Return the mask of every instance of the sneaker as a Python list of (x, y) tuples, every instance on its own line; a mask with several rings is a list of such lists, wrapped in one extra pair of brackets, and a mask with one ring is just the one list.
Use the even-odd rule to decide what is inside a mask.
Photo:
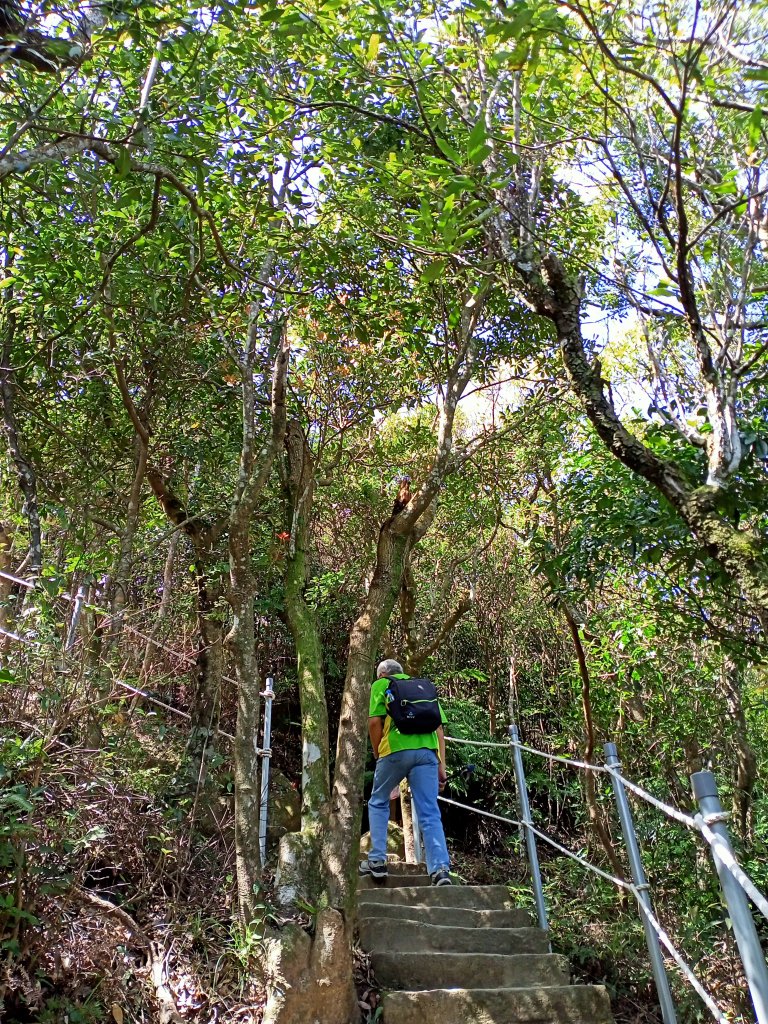
[(369, 876), (376, 880), (385, 880), (388, 875), (388, 867), (386, 861), (379, 861), (363, 860), (359, 866), (359, 874), (362, 876)]
[(431, 874), (431, 884), (434, 886), (439, 886), (452, 885), (448, 867), (442, 867)]

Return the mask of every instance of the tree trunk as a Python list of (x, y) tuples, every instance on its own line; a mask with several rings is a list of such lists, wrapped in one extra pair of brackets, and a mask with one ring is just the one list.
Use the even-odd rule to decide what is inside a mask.
[(134, 542), (139, 523), (141, 500), (141, 495), (147, 470), (148, 446), (137, 433), (134, 440), (134, 473), (128, 501), (125, 526), (120, 537), (120, 550), (116, 566), (112, 574), (113, 590), (110, 605), (112, 617), (111, 632), (116, 639), (122, 631), (123, 611), (127, 602), (129, 578), (134, 556)]
[[(586, 740), (583, 758), (585, 762), (592, 763), (594, 754), (595, 736), (590, 693), (591, 685), (586, 656), (579, 632), (578, 626), (570, 610), (565, 603), (560, 602), (573, 642), (582, 683), (582, 705), (585, 727)], [(624, 878), (624, 869), (619, 859), (597, 801), (594, 772), (586, 770), (584, 776), (584, 789), (589, 818), (596, 836), (602, 847), (615, 876)]]
[(289, 538), (285, 566), (285, 604), (288, 621), (296, 648), (298, 682), (301, 708), (302, 780), (301, 831), (283, 837), (280, 846), (279, 889), (282, 903), (288, 903), (298, 895), (313, 905), (317, 905), (326, 891), (325, 862), (322, 851), (327, 835), (330, 795), (329, 768), (329, 727), (324, 681), (322, 645), (316, 612), (305, 600), (304, 593), (308, 578), (308, 549), (316, 469), (313, 457), (300, 423), (293, 419), (288, 425), (285, 444), (286, 465), (285, 490)]
[[(258, 838), (259, 802), (258, 769), (258, 731), (260, 716), (260, 680), (256, 658), (254, 618), (254, 584), (250, 567), (251, 557), (250, 527), (254, 509), (269, 478), (286, 431), (285, 395), (290, 353), (286, 331), (282, 322), (272, 327), (272, 338), (276, 349), (272, 370), (270, 435), (261, 448), (257, 451), (255, 384), (256, 356), (258, 345), (256, 310), (252, 316), (246, 352), (241, 363), (242, 405), (242, 442), (238, 478), (229, 516), (229, 601), (233, 616), (232, 627), (226, 642), (232, 654), (237, 685), (237, 720), (234, 747), (235, 815), (235, 839), (237, 886), (240, 920), (247, 926), (260, 917), (258, 892), (260, 884), (261, 862)], [(267, 274), (271, 263), (267, 260), (261, 274)]]
[(122, 400), (134, 428), (134, 473), (128, 501), (125, 527), (121, 535), (119, 556), (112, 575), (113, 587), (110, 604), (112, 616), (112, 634), (117, 639), (122, 629), (123, 610), (127, 600), (127, 586), (133, 560), (134, 542), (139, 523), (142, 490), (147, 472), (150, 439), (149, 416), (154, 382), (151, 375), (147, 383), (141, 407), (137, 408), (126, 380), (124, 364), (116, 358), (114, 362), (117, 381)]
[(733, 816), (738, 832), (744, 842), (749, 842), (752, 835), (753, 792), (757, 776), (757, 759), (748, 738), (748, 727), (743, 705), (739, 667), (731, 655), (725, 655), (721, 671), (721, 679), (727, 707), (733, 730), (732, 739), (735, 756), (734, 789), (732, 806)]
[[(199, 636), (192, 698), (190, 702), (190, 730), (187, 743), (188, 775), (193, 787), (206, 780), (205, 759), (212, 751), (218, 725), (224, 656), (222, 611), (219, 604), (223, 592), (220, 577), (212, 567), (216, 559), (216, 548), (224, 526), (223, 522), (211, 524), (200, 516), (191, 515), (175, 493), (166, 477), (155, 467), (148, 467), (147, 478), (156, 497), (170, 521), (187, 535), (192, 546), (195, 562), (196, 612)], [(172, 548), (166, 563), (161, 613), (167, 607), (166, 586), (172, 567)], [(148, 660), (145, 651), (144, 664)]]
[(223, 589), (209, 569), (210, 556), (196, 555), (197, 620), (199, 635), (199, 645), (196, 657), (193, 693), (189, 708), (190, 718), (190, 730), (186, 748), (189, 764), (190, 778), (196, 786), (205, 783), (207, 775), (207, 760), (213, 752), (219, 723), (222, 680), (224, 664), (222, 611), (218, 604)]
[(362, 806), (363, 776), (366, 756), (368, 708), (371, 684), (375, 674), (375, 660), (377, 648), (397, 598), (411, 537), (393, 532), (393, 517), (381, 527), (377, 551), (377, 564), (363, 609), (352, 627), (345, 683), (341, 705), (331, 806), (331, 821), (328, 844), (329, 890), (332, 905), (351, 911), (355, 898)]
[[(171, 599), (173, 584), (173, 576), (176, 556), (181, 532), (177, 529), (172, 533), (164, 566), (162, 593), (155, 624), (160, 625), (167, 617)], [(141, 685), (145, 685), (151, 674), (153, 661), (156, 648), (152, 642), (147, 641), (144, 654), (140, 679)], [(137, 706), (142, 698), (136, 698)]]
[(267, 936), (264, 943), (265, 953), (263, 968), (267, 987), (267, 999), (262, 1024), (354, 1024), (361, 1018), (355, 989), (352, 952), (353, 930), (349, 921), (338, 910), (323, 908), (317, 914), (312, 937), (296, 925), (290, 924)]
[[(13, 561), (11, 553), (13, 532), (11, 527), (7, 524), (0, 522), (0, 571), (7, 574), (13, 574)], [(5, 631), (10, 631), (12, 620), (10, 607), (13, 583), (4, 576), (0, 576), (0, 631)], [(4, 636), (0, 633), (0, 653), (4, 650)]]
[(694, 487), (676, 463), (661, 458), (628, 430), (620, 420), (601, 374), (600, 364), (587, 358), (581, 331), (581, 286), (569, 277), (564, 267), (555, 256), (549, 255), (542, 261), (543, 279), (526, 275), (527, 292), (537, 312), (551, 320), (554, 325), (572, 387), (601, 439), (612, 453), (630, 469), (653, 485), (675, 509), (706, 552), (718, 562), (728, 576), (739, 586), (764, 628), (768, 628), (768, 562), (764, 541), (751, 530), (735, 528), (717, 509), (721, 488), (710, 485)]
[(227, 642), (233, 660), (235, 677), (237, 681), (237, 719), (234, 745), (235, 829), (236, 871), (239, 912), (243, 924), (251, 924), (260, 918), (259, 897), (261, 866), (259, 839), (259, 770), (258, 737), (260, 717), (260, 677), (255, 655), (254, 602), (251, 590), (240, 583), (240, 578), (249, 575), (250, 546), (246, 530), (230, 532), (231, 577), (234, 583), (230, 595), (233, 623)]
[(303, 756), (302, 761), (302, 828), (316, 826), (327, 809), (330, 798), (329, 765), (329, 731), (323, 669), (322, 645), (315, 610), (305, 601), (304, 592), (308, 579), (308, 559), (309, 527), (313, 503), (315, 466), (309, 446), (299, 423), (294, 420), (289, 425), (286, 438), (288, 507), (290, 515), (290, 535), (286, 565), (285, 594), (289, 623), (296, 646), (301, 707)]
[(486, 664), (488, 679), (489, 726), (489, 733), (491, 738), (495, 737), (497, 727), (496, 704), (495, 669), (494, 663), (489, 660)]
[(34, 466), (25, 453), (23, 443), (18, 431), (15, 406), (16, 385), (13, 364), (13, 345), (16, 328), (15, 316), (9, 306), (12, 296), (10, 287), (4, 290), (5, 322), (3, 335), (2, 360), (0, 367), (0, 399), (2, 403), (3, 425), (11, 458), (17, 471), (19, 486), (24, 498), (24, 513), (27, 519), (29, 534), (29, 558), (27, 575), (33, 579), (39, 577), (42, 566), (42, 534), (37, 491), (37, 476)]

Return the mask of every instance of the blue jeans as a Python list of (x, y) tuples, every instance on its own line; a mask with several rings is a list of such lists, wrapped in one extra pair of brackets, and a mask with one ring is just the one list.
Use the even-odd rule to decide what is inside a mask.
[(427, 867), (430, 874), (442, 867), (449, 867), (450, 863), (437, 799), (438, 793), (438, 767), (439, 761), (436, 751), (426, 748), (397, 751), (377, 759), (372, 792), (368, 804), (371, 845), (368, 861), (385, 861), (387, 856), (387, 829), (390, 809), (389, 796), (392, 789), (404, 779), (408, 779), (422, 834)]

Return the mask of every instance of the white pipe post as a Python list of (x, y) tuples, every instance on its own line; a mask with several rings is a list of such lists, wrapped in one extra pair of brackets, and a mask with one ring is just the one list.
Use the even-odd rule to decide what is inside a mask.
[(273, 677), (266, 678), (266, 688), (261, 694), (265, 701), (264, 715), (263, 742), (259, 755), (262, 759), (261, 766), (260, 810), (259, 825), (259, 842), (262, 867), (266, 861), (266, 850), (268, 807), (269, 781), (271, 750), (271, 729), (272, 703), (275, 696), (273, 688)]
[[(629, 802), (620, 779), (612, 773), (613, 790), (631, 871), (637, 894), (637, 898), (649, 911), (653, 912), (653, 908)], [(640, 910), (640, 915), (643, 927), (664, 1024), (676, 1024), (676, 1013), (659, 940), (647, 916)], [(616, 743), (605, 743), (604, 748), (607, 766), (620, 772), (621, 766)]]
[(530, 873), (539, 926), (549, 937), (549, 927), (535, 836), (531, 830), (533, 823), (528, 796), (526, 779), (520, 746), (520, 734), (516, 724), (511, 724), (508, 730), (512, 752), (521, 822), (524, 828), (528, 867)]
[[(746, 894), (736, 879), (717, 855), (717, 848), (713, 845), (710, 849), (732, 924), (734, 935), (743, 965), (758, 1024), (768, 1024), (768, 969)], [(714, 776), (709, 770), (691, 774), (692, 789), (705, 821), (732, 857), (733, 853), (727, 828), (724, 823), (725, 814), (721, 805)]]
[(65, 644), (65, 651), (70, 651), (75, 643), (82, 611), (84, 605), (89, 584), (87, 578), (79, 586), (76, 596), (71, 620)]
[(419, 864), (423, 862), (423, 852), (421, 830), (415, 801), (411, 791), (411, 809), (414, 855), (416, 863)]

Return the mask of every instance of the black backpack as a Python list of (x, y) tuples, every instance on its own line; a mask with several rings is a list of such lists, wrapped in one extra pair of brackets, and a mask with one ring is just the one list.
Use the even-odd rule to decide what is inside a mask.
[(435, 685), (429, 679), (409, 678), (402, 679), (386, 676), (389, 684), (385, 694), (385, 700), (387, 711), (398, 731), (405, 735), (425, 734), (435, 732), (441, 724), (441, 717)]

